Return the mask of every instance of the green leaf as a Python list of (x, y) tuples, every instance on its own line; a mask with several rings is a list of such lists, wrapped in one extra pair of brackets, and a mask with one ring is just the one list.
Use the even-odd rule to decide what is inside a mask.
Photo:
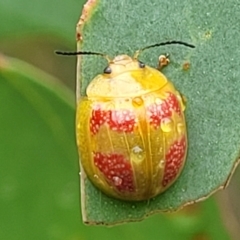
[(0, 1), (0, 14), (1, 18), (0, 25), (0, 38), (13, 37), (18, 37), (24, 34), (37, 34), (44, 33), (55, 34), (67, 40), (68, 41), (72, 39), (72, 43), (75, 38), (75, 26), (77, 17), (79, 14), (79, 9), (83, 6), (84, 0), (77, 0), (61, 1), (60, 5), (58, 0), (50, 0), (52, 1), (44, 0), (38, 1), (24, 0), (20, 1), (12, 0), (8, 0), (6, 1)]
[(79, 206), (77, 201), (79, 196), (78, 175), (78, 164), (75, 144), (74, 121), (74, 96), (63, 87), (53, 78), (20, 61), (6, 58), (2, 56), (0, 60), (0, 110), (1, 114), (0, 121), (0, 157), (1, 161), (0, 176), (0, 202), (1, 222), (0, 239), (65, 239), (73, 234), (79, 234)]
[[(89, 223), (112, 224), (122, 222), (138, 220), (158, 211), (170, 211), (206, 198), (217, 190), (225, 187), (236, 165), (240, 150), (240, 142), (239, 125), (237, 120), (240, 116), (240, 101), (239, 94), (240, 84), (238, 35), (237, 24), (239, 20), (240, 1), (233, 0), (227, 1), (221, 0), (217, 2), (207, 1), (163, 1), (155, 0), (146, 2), (137, 0), (125, 1), (101, 0), (103, 1), (89, 1), (89, 7), (85, 9), (84, 21), (78, 28), (78, 32), (82, 37), (83, 41), (78, 41), (78, 49), (89, 51), (102, 52), (112, 56), (124, 53), (132, 55), (137, 49), (159, 42), (170, 40), (182, 40), (196, 45), (194, 50), (174, 45), (166, 47), (152, 49), (145, 52), (140, 56), (140, 60), (151, 66), (156, 66), (159, 55), (168, 52), (172, 63), (163, 72), (187, 99), (186, 115), (188, 130), (189, 148), (187, 162), (183, 172), (178, 180), (169, 190), (155, 198), (141, 202), (125, 202), (107, 197), (93, 186), (82, 173), (82, 187), (85, 195), (82, 196), (82, 205), (85, 221)], [(97, 74), (101, 73), (106, 64), (105, 60), (98, 57), (79, 56), (78, 83), (83, 86), (77, 93), (83, 95), (88, 84)], [(187, 71), (182, 69), (185, 63), (189, 63), (190, 67)]]

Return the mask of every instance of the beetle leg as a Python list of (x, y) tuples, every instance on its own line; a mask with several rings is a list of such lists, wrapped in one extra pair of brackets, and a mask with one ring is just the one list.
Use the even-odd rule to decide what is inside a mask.
[(158, 56), (160, 57), (159, 58), (157, 69), (160, 70), (164, 67), (168, 65), (170, 62), (169, 58), (169, 54), (167, 53), (163, 55)]
[(180, 91), (180, 95), (185, 106), (187, 102), (187, 97), (186, 99), (185, 95), (183, 95)]
[(187, 102), (187, 98), (180, 92), (178, 92), (178, 96), (182, 99), (179, 99), (181, 103), (181, 109), (184, 111), (186, 107)]

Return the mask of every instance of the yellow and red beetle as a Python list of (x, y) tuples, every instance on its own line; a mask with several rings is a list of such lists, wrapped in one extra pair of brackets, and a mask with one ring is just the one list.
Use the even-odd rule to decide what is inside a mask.
[(195, 46), (179, 41), (170, 41), (149, 46), (137, 51), (133, 57), (126, 55), (120, 55), (111, 60), (105, 54), (92, 52), (56, 52), (60, 54), (69, 55), (84, 54), (100, 55), (108, 59), (108, 64), (103, 73), (95, 77), (88, 86), (86, 92), (87, 97), (82, 97), (77, 107), (76, 125), (77, 143), (82, 165), (88, 177), (94, 185), (108, 195), (119, 199), (137, 201), (148, 199), (153, 197), (164, 191), (171, 186), (180, 174), (185, 162), (187, 151), (187, 136), (184, 112), (185, 106), (181, 95), (161, 72), (144, 64), (138, 60), (139, 53), (146, 49), (169, 44), (181, 44), (192, 48)]

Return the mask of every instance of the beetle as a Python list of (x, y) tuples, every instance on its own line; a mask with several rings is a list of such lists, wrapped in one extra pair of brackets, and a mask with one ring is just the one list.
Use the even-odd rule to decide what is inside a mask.
[[(182, 171), (187, 156), (187, 133), (184, 112), (185, 106), (183, 97), (161, 71), (146, 65), (138, 59), (139, 54), (146, 49), (171, 44), (180, 44), (194, 49), (194, 45), (179, 41), (169, 41), (148, 46), (137, 51), (133, 57), (126, 55), (120, 55), (111, 60), (107, 55), (96, 52), (65, 52), (57, 51), (56, 54), (69, 55), (99, 55), (107, 59), (108, 63), (102, 74), (97, 75), (89, 84), (86, 91), (86, 96), (81, 98), (77, 105), (76, 126), (77, 144), (83, 168), (91, 182), (104, 193), (115, 198), (131, 201), (139, 201), (149, 199), (163, 192), (173, 184)], [(160, 68), (168, 63), (168, 57), (159, 58)]]

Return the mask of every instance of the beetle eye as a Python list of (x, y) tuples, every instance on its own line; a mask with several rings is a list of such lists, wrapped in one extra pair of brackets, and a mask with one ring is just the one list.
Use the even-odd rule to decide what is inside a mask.
[(139, 66), (140, 68), (144, 68), (145, 66), (145, 64), (143, 62), (139, 61)]
[(103, 72), (106, 74), (111, 74), (112, 71), (110, 67), (108, 65), (104, 70)]

